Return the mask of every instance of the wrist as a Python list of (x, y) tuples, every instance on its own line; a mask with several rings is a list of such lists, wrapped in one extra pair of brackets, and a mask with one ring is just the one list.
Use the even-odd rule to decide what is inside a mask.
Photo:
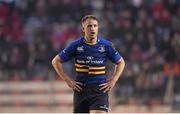
[(113, 76), (112, 79), (114, 82), (117, 82), (118, 78), (115, 76)]
[(66, 74), (64, 77), (64, 81), (67, 82), (71, 81), (71, 80)]

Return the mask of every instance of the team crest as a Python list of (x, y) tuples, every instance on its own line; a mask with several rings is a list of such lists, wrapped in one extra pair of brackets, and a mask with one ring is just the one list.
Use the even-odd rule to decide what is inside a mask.
[(103, 45), (99, 47), (98, 50), (100, 52), (105, 52), (105, 47)]

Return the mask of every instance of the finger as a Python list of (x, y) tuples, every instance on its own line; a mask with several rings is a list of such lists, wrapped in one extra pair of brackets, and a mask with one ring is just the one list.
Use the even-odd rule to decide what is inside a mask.
[(104, 94), (105, 93), (110, 90), (110, 87), (108, 87), (104, 90)]
[(99, 89), (102, 90), (108, 87), (108, 85), (104, 85), (104, 86)]
[(104, 84), (100, 84), (99, 86), (103, 86), (108, 84), (106, 83), (102, 83)]
[(75, 90), (79, 92), (83, 89), (77, 84), (75, 86)]
[(80, 82), (76, 82), (77, 84), (82, 85), (84, 85)]
[(78, 89), (75, 85), (72, 89), (75, 91), (76, 91), (80, 92), (79, 87)]
[(80, 90), (77, 88), (76, 88), (73, 90), (80, 92), (82, 90)]
[(81, 90), (83, 89), (78, 85), (76, 85), (76, 89), (77, 87), (80, 91)]

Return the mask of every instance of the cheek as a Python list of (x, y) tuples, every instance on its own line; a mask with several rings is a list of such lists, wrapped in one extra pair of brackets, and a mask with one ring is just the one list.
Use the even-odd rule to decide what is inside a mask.
[(87, 31), (85, 32), (90, 33), (90, 30), (88, 29), (85, 30)]

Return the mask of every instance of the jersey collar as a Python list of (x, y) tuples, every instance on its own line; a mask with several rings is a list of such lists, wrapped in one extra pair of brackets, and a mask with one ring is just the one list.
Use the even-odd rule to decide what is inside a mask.
[(100, 43), (100, 39), (98, 35), (97, 37), (97, 41), (96, 44), (87, 43), (84, 36), (82, 38), (84, 43), (88, 44), (89, 45), (96, 45), (99, 41)]

